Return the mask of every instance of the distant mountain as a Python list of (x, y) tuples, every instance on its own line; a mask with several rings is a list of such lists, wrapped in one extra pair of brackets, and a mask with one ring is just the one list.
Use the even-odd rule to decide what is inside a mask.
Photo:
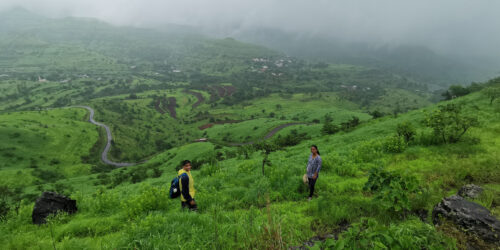
[(373, 45), (368, 42), (364, 43), (352, 43), (317, 35), (294, 34), (276, 29), (258, 28), (260, 29), (244, 29), (232, 34), (235, 38), (245, 41), (259, 44), (282, 51), (293, 56), (301, 57), (313, 60), (324, 61), (332, 63), (343, 63), (382, 68), (429, 84), (435, 88), (440, 88), (459, 83), (467, 84), (473, 81), (483, 81), (497, 75), (500, 70), (500, 63), (494, 63), (487, 61), (483, 58), (474, 60), (470, 59), (456, 58), (440, 55), (426, 47), (405, 45), (392, 46), (388, 45), (383, 46)]

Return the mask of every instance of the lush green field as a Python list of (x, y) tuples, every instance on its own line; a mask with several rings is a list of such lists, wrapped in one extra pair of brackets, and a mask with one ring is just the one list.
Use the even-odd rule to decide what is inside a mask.
[[(428, 92), (426, 84), (382, 69), (353, 65), (313, 62), (287, 56), (280, 52), (230, 39), (214, 39), (195, 34), (157, 31), (126, 27), (115, 27), (95, 20), (78, 18), (52, 19), (19, 11), (0, 15), (0, 57), (0, 245), (6, 249), (277, 249), (300, 245), (316, 236), (337, 236), (339, 240), (330, 239), (316, 244), (315, 249), (463, 249), (468, 241), (485, 249), (492, 247), (450, 226), (433, 226), (430, 216), (434, 205), (444, 197), (454, 194), (463, 184), (474, 183), (482, 186), (486, 191), (474, 201), (488, 208), (496, 217), (500, 217), (500, 101), (491, 99), (491, 93), (498, 93), (499, 78), (465, 88), (456, 86), (444, 96), (451, 100), (432, 104), (429, 100), (440, 94)], [(60, 214), (46, 225), (36, 226), (30, 222), (35, 198), (49, 189), (77, 200), (78, 212), (72, 215)], [(168, 187), (184, 159), (192, 160), (199, 213), (181, 212), (179, 200), (168, 199)], [(312, 144), (319, 146), (323, 163), (314, 200), (307, 202), (307, 186), (301, 183)], [(134, 166), (116, 169), (101, 162), (100, 157), (105, 144), (105, 130), (88, 122), (88, 111), (76, 105), (87, 105), (95, 110), (95, 120), (109, 126), (113, 137), (109, 159), (118, 162), (135, 162)], [(446, 139), (434, 126), (445, 120), (443, 116), (453, 111), (460, 115), (458, 122), (472, 125), (461, 138)], [(375, 182), (382, 176), (392, 184), (377, 190)], [(459, 130), (451, 125), (444, 132)], [(208, 142), (194, 142), (201, 138), (208, 138)]]
[[(154, 157), (148, 163), (125, 170), (133, 173), (138, 169), (157, 166), (164, 172), (161, 177), (144, 179), (141, 183), (132, 184), (126, 181), (108, 190), (110, 183), (94, 186), (90, 179), (86, 183), (80, 178), (69, 178), (68, 183), (78, 183), (70, 197), (77, 199), (80, 212), (74, 215), (58, 217), (46, 226), (35, 226), (30, 224), (30, 215), (33, 203), (23, 203), (18, 214), (10, 213), (2, 227), (2, 244), (8, 248), (33, 248), (32, 241), (38, 242), (37, 247), (50, 248), (52, 244), (51, 229), (58, 248), (154, 248), (260, 248), (297, 245), (315, 235), (336, 231), (345, 224), (350, 224), (354, 231), (365, 218), (370, 218), (369, 226), (362, 230), (372, 230), (379, 233), (405, 231), (391, 235), (396, 241), (409, 240), (413, 247), (452, 248), (456, 241), (447, 236), (448, 231), (429, 226), (430, 218), (423, 222), (410, 213), (403, 220), (398, 212), (388, 210), (363, 189), (370, 169), (377, 166), (417, 177), (420, 192), (410, 197), (411, 209), (426, 209), (429, 214), (432, 208), (442, 197), (455, 193), (460, 186), (472, 180), (486, 189), (486, 195), (477, 201), (499, 216), (500, 172), (499, 165), (500, 121), (498, 101), (491, 105), (482, 93), (475, 93), (456, 100), (452, 103), (465, 103), (465, 112), (478, 116), (481, 125), (471, 130), (462, 141), (454, 144), (427, 145), (426, 141), (431, 132), (419, 123), (434, 106), (400, 115), (396, 118), (388, 117), (365, 122), (353, 131), (318, 137), (270, 154), (265, 176), (261, 172), (261, 155), (257, 152), (250, 153), (249, 158), (231, 153), (238, 149), (215, 146), (209, 143), (194, 143), (168, 150)], [(200, 209), (198, 213), (181, 212), (179, 201), (167, 199), (169, 182), (174, 176), (179, 160), (205, 158), (205, 164), (193, 172), (198, 193), (196, 197)], [(301, 180), (311, 143), (319, 146), (324, 164), (317, 186), (318, 197), (307, 203), (305, 189)], [(383, 147), (385, 139), (395, 134), (396, 126), (403, 121), (412, 123), (417, 129), (416, 139), (402, 153), (388, 153)], [(104, 175), (115, 176), (124, 170), (114, 170)], [(349, 241), (349, 230), (345, 235), (346, 244), (358, 244)], [(217, 152), (221, 152), (224, 159), (217, 159)], [(369, 242), (378, 241), (372, 237)], [(309, 131), (305, 125), (302, 130)]]
[(89, 174), (91, 165), (83, 162), (81, 158), (88, 155), (94, 144), (97, 140), (98, 134), (95, 126), (86, 121), (86, 110), (73, 108), (71, 109), (58, 109), (39, 111), (29, 111), (0, 114), (0, 170), (2, 174), (1, 185), (6, 185), (12, 187), (25, 187), (38, 183), (42, 184), (68, 178)]

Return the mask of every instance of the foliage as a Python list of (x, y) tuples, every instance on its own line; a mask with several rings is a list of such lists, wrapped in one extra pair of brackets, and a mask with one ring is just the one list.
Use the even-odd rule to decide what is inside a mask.
[(384, 139), (383, 144), (384, 151), (388, 153), (400, 153), (404, 152), (408, 145), (404, 138), (405, 137), (395, 136), (389, 136)]
[(278, 135), (278, 137), (274, 140), (276, 145), (280, 147), (284, 147), (293, 146), (298, 144), (302, 141), (308, 139), (307, 133), (299, 133), (296, 129), (292, 129), (289, 134), (288, 134), (284, 136)]
[(145, 185), (140, 187), (140, 193), (131, 197), (127, 200), (122, 201), (122, 207), (126, 213), (129, 218), (133, 218), (141, 214), (146, 211), (151, 211), (155, 210), (166, 209), (168, 200), (169, 192), (166, 187), (156, 187)]
[(354, 116), (349, 120), (349, 121), (341, 123), (341, 129), (344, 131), (349, 131), (353, 129), (354, 128), (359, 125), (360, 121), (358, 117)]
[(500, 87), (489, 87), (485, 89), (484, 90), (484, 95), (486, 95), (490, 100), (490, 105), (492, 105), (494, 101), (498, 98), (500, 98)]
[(458, 142), (463, 135), (472, 127), (477, 127), (479, 124), (477, 117), (466, 114), (463, 109), (464, 108), (462, 104), (449, 103), (445, 105), (441, 105), (435, 110), (428, 114), (425, 120), (426, 125), (433, 129), (434, 135), (440, 138), (443, 143), (454, 143)]
[(331, 122), (329, 122), (325, 121), (321, 130), (322, 134), (328, 135), (337, 133), (340, 129), (339, 127)]
[(337, 241), (330, 239), (323, 243), (322, 247), (326, 249), (452, 249), (456, 248), (454, 242), (437, 231), (431, 225), (424, 223), (417, 219), (408, 220), (398, 224), (391, 224), (387, 226), (379, 223), (375, 219), (362, 218), (360, 222), (354, 224), (345, 232), (341, 235)]
[(408, 143), (413, 140), (416, 133), (416, 129), (414, 127), (410, 122), (406, 121), (405, 122), (398, 124), (396, 129), (398, 137), (403, 137), (405, 142)]
[(373, 168), (370, 172), (368, 181), (365, 183), (364, 190), (369, 191), (375, 194), (374, 199), (381, 203), (379, 204), (386, 209), (395, 212), (403, 212), (411, 210), (410, 203), (410, 197), (419, 191), (419, 184), (415, 176), (409, 175), (403, 175), (396, 172), (392, 172), (384, 170), (381, 168)]

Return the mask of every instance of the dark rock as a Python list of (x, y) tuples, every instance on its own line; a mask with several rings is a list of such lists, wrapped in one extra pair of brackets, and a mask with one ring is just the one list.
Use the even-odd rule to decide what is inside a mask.
[(434, 224), (439, 224), (441, 218), (447, 219), (451, 221), (456, 225), (460, 227), (469, 233), (475, 234), (486, 242), (488, 242), (500, 245), (500, 221), (491, 215), (490, 211), (481, 205), (465, 200), (463, 197), (456, 195), (445, 198), (434, 207), (432, 214)]
[(479, 197), (483, 191), (483, 188), (479, 186), (472, 184), (468, 184), (464, 186), (458, 191), (458, 195), (465, 198), (470, 198), (474, 199)]
[(415, 209), (417, 210), (413, 210), (412, 213), (418, 217), (422, 222), (426, 222), (428, 217), (428, 212), (430, 212), (426, 209)]
[(52, 214), (56, 214), (58, 211), (62, 211), (66, 212), (70, 214), (77, 212), (76, 201), (77, 200), (73, 200), (61, 195), (54, 192), (44, 192), (41, 197), (36, 200), (32, 215), (32, 222), (35, 224), (42, 224), (46, 223), (46, 217)]

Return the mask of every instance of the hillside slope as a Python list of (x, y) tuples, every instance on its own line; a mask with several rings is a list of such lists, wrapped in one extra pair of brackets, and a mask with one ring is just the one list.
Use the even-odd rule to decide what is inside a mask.
[[(482, 91), (438, 105), (463, 104), (464, 113), (478, 118), (480, 125), (470, 130), (460, 142), (452, 144), (435, 144), (431, 131), (420, 123), (430, 111), (437, 109), (436, 105), (393, 117), (386, 117), (365, 122), (352, 131), (305, 140), (299, 144), (271, 153), (264, 177), (261, 172), (262, 154), (249, 150), (247, 158), (240, 148), (225, 147), (208, 143), (193, 143), (165, 151), (144, 164), (134, 167), (82, 177), (64, 179), (60, 184), (72, 187), (71, 197), (77, 200), (79, 211), (74, 215), (57, 217), (49, 225), (35, 226), (30, 223), (33, 202), (23, 202), (17, 212), (12, 211), (0, 226), (0, 243), (8, 249), (51, 248), (53, 243), (60, 249), (96, 248), (109, 249), (122, 248), (159, 249), (228, 248), (275, 248), (299, 245), (316, 235), (341, 234), (346, 248), (372, 248), (376, 246), (450, 249), (455, 246), (464, 247), (463, 235), (447, 228), (435, 228), (430, 224), (429, 211), (441, 198), (453, 194), (464, 184), (471, 182), (485, 187), (485, 195), (476, 201), (490, 209), (498, 218), (500, 199), (500, 104), (497, 100), (491, 104)], [(380, 167), (402, 176), (414, 177), (419, 191), (407, 195), (409, 209), (405, 214), (374, 198), (375, 194), (363, 190), (371, 169)], [(199, 169), (193, 170), (199, 207), (199, 213), (181, 212), (179, 201), (167, 198), (170, 180), (175, 176), (179, 161), (185, 159), (195, 159), (204, 163)], [(323, 160), (323, 166), (317, 186), (317, 197), (307, 203), (305, 188), (301, 182), (311, 143), (319, 146)], [(408, 122), (417, 128), (416, 138), (405, 148), (394, 151), (391, 142), (396, 132), (397, 124)], [(424, 221), (419, 220), (415, 211), (423, 211)], [(161, 176), (154, 174), (156, 167), (164, 172)], [(337, 241), (326, 241), (334, 247)]]

